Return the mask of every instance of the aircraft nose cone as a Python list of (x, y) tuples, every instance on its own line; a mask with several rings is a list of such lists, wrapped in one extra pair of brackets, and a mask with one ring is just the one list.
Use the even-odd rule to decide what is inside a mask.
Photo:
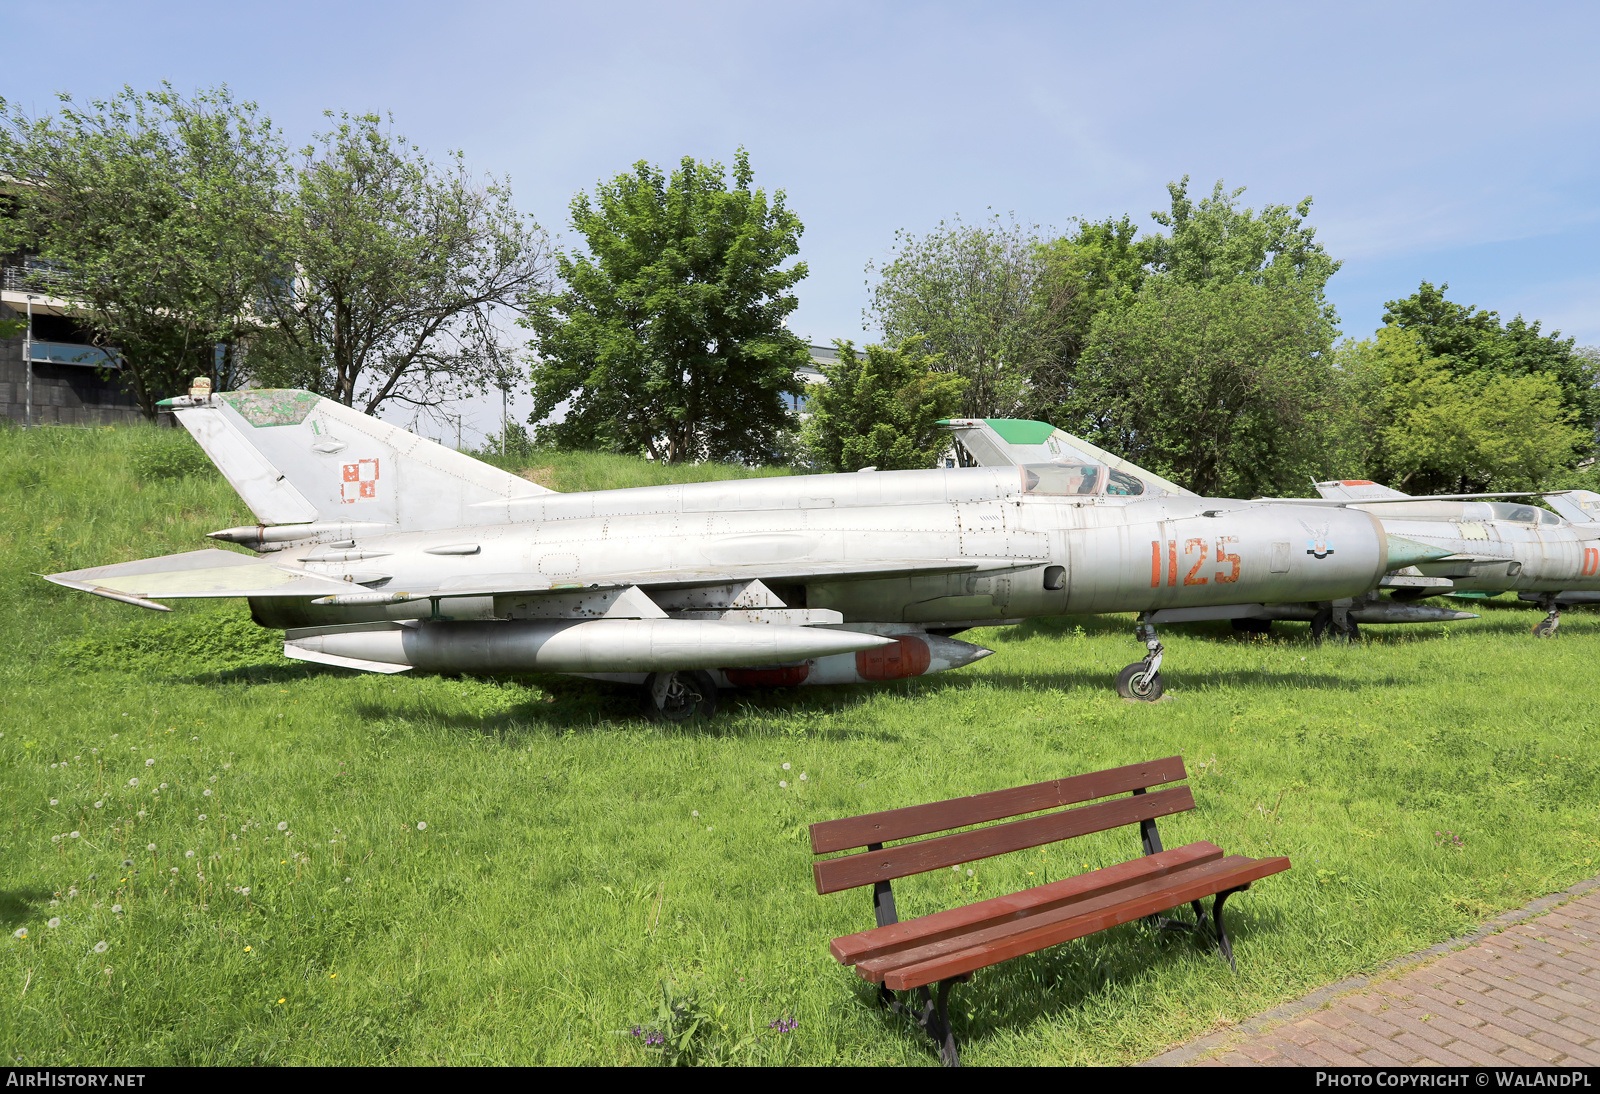
[(1422, 543), (1408, 538), (1387, 534), (1387, 555), (1386, 570), (1390, 571), (1447, 557), (1455, 552), (1450, 550)]

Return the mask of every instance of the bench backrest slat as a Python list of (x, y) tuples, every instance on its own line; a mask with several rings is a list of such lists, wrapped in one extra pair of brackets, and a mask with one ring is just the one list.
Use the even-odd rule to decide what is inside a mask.
[(1186, 779), (1182, 757), (1176, 756), (1027, 786), (815, 824), (810, 826), (814, 853), (821, 854), (930, 834), (1063, 806)]
[(813, 863), (818, 894), (824, 894), (956, 865), (1194, 809), (1194, 802), (1189, 786), (1180, 786), (958, 833)]

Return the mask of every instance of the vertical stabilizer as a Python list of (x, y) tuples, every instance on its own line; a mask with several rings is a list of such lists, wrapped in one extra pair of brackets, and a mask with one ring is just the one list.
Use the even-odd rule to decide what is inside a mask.
[(1407, 498), (1411, 496), (1368, 480), (1332, 480), (1313, 484), (1322, 497), (1329, 500), (1348, 502), (1387, 499)]
[(550, 493), (546, 488), (307, 391), (262, 389), (223, 393), (207, 398), (167, 400), (179, 421), (187, 428), (264, 525), (317, 521), (370, 522), (392, 526), (395, 531), (427, 530), (482, 522), (482, 510), (471, 510), (473, 504)]
[(1580, 524), (1600, 522), (1600, 494), (1585, 490), (1572, 490), (1544, 495), (1544, 500), (1560, 515), (1575, 524)]

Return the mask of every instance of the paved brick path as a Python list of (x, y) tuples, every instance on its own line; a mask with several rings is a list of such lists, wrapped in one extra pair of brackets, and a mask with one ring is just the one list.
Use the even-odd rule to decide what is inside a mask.
[(1146, 1066), (1373, 1066), (1600, 1065), (1600, 881), (1600, 877), (1502, 916), (1469, 935), (1389, 965), (1390, 979), (1354, 978), (1262, 1014), (1236, 1028), (1205, 1037), (1146, 1061)]

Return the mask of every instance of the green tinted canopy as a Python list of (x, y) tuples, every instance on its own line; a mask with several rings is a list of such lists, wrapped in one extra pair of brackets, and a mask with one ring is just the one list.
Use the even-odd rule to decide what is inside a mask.
[(985, 419), (986, 423), (992, 427), (1004, 441), (1011, 444), (1034, 445), (1045, 443), (1055, 431), (1055, 427), (1048, 423), (1028, 420), (1012, 419)]

